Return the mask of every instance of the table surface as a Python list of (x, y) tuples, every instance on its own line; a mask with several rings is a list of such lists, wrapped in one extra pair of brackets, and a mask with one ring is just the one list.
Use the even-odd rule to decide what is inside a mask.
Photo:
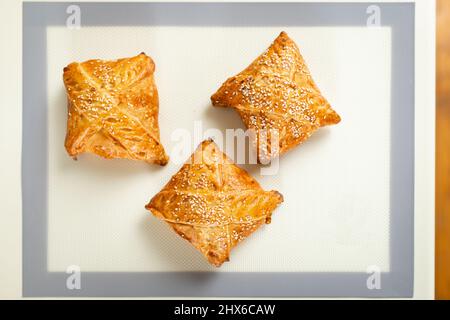
[(450, 0), (438, 0), (437, 5), (437, 53), (437, 116), (436, 175), (436, 259), (435, 263), (436, 281), (436, 299), (450, 299), (450, 178), (449, 180), (450, 172)]

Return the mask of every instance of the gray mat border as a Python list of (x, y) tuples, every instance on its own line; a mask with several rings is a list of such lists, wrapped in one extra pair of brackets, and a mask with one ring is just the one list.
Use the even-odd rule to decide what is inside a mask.
[[(266, 273), (155, 272), (127, 273), (83, 272), (81, 290), (67, 290), (66, 285), (67, 273), (47, 271), (47, 136), (46, 27), (50, 25), (65, 25), (67, 6), (74, 3), (23, 3), (23, 134), (22, 159), (23, 249), (23, 296), (28, 297), (60, 296), (123, 297), (181, 296), (188, 297), (233, 297), (409, 297), (413, 297), (414, 257), (414, 105), (415, 83), (414, 79), (415, 3), (376, 3), (382, 10), (382, 25), (392, 27), (392, 76), (391, 161), (390, 272), (381, 274), (382, 286), (380, 290), (368, 290), (366, 286), (367, 273)], [(191, 25), (200, 26), (223, 25), (256, 26), (260, 25), (345, 26), (366, 25), (366, 9), (370, 3), (76, 3), (82, 8), (82, 25)]]

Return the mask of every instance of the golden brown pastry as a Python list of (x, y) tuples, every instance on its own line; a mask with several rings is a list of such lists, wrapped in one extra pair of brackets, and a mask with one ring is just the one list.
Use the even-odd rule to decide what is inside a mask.
[[(300, 53), (298, 48), (285, 32), (281, 33), (268, 49), (239, 74), (228, 79), (211, 98), (213, 106), (235, 108), (248, 128), (254, 130), (257, 138), (258, 158), (266, 161), (272, 157), (283, 153), (303, 142), (316, 130), (320, 127), (340, 123), (340, 117), (331, 107), (327, 101), (322, 95), (312, 78), (303, 58)], [(271, 146), (271, 138), (278, 138), (278, 145)]]
[(91, 60), (80, 63), (72, 63), (65, 67), (63, 77), (68, 99), (68, 112), (67, 131), (65, 145), (68, 154), (74, 158), (81, 153), (88, 152), (94, 153), (105, 158), (126, 158), (164, 165), (168, 162), (168, 158), (160, 141), (158, 118), (159, 107), (158, 94), (153, 75), (156, 66), (150, 57), (142, 53), (137, 56), (113, 61)]
[(158, 194), (154, 196), (146, 206), (154, 215), (166, 221), (179, 235), (193, 244), (206, 258), (210, 263), (218, 267), (224, 262), (229, 260), (230, 250), (262, 225), (270, 222), (272, 212), (283, 200), (281, 194), (275, 191), (264, 191), (254, 179), (244, 170), (239, 168), (224, 154), (220, 150), (212, 140), (205, 140), (197, 149), (191, 157)]

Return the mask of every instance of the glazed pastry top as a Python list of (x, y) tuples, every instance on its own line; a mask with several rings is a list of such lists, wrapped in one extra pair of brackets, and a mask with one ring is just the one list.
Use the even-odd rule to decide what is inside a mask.
[(238, 167), (220, 151), (216, 144), (209, 139), (202, 143), (191, 157), (158, 194), (154, 196), (146, 207), (156, 216), (164, 220), (171, 225), (174, 230), (200, 250), (211, 264), (218, 266), (229, 259), (230, 250), (264, 223), (269, 223), (272, 212), (283, 200), (281, 194), (275, 191), (264, 191), (257, 182), (244, 170)]
[[(333, 110), (328, 102), (319, 91), (297, 46), (288, 36), (285, 32), (282, 32), (268, 49), (239, 74), (228, 79), (211, 98), (213, 106), (235, 108), (248, 128), (255, 130), (260, 144), (262, 130), (267, 132), (268, 150), (258, 150), (264, 154), (259, 156), (268, 156), (281, 154), (306, 140), (319, 127), (340, 122), (340, 116)], [(279, 145), (271, 146), (270, 137), (274, 132), (278, 135)]]
[(164, 165), (169, 161), (160, 140), (158, 121), (159, 106), (157, 89), (153, 77), (155, 65), (150, 57), (142, 53), (137, 56), (114, 61), (92, 60), (81, 63), (72, 63), (65, 67), (63, 77), (68, 99), (68, 111), (67, 132), (65, 144), (66, 149), (70, 156), (74, 157), (84, 152), (91, 152), (106, 158), (126, 158)]

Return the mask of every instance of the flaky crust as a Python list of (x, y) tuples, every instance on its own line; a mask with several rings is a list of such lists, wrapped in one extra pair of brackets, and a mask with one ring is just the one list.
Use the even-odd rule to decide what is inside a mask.
[[(322, 95), (312, 78), (309, 70), (297, 46), (284, 31), (280, 34), (268, 49), (239, 74), (228, 79), (211, 98), (212, 104), (219, 107), (230, 107), (236, 109), (240, 115), (247, 128), (255, 130), (259, 154), (258, 159), (269, 158), (283, 153), (303, 142), (316, 130), (320, 127), (340, 123), (340, 116), (333, 110), (328, 102)], [(273, 134), (278, 134), (279, 146), (272, 146), (271, 139)]]
[(270, 223), (272, 211), (283, 201), (281, 194), (275, 191), (264, 191), (257, 182), (244, 170), (238, 167), (220, 151), (216, 144), (210, 140), (206, 140), (197, 149), (191, 157), (158, 194), (154, 196), (146, 206), (155, 216), (164, 220), (182, 237), (192, 243), (206, 258), (210, 263), (218, 267), (224, 262), (228, 261), (231, 249), (265, 223)]
[(68, 116), (65, 146), (69, 155), (74, 158), (78, 155), (85, 152), (94, 153), (105, 158), (126, 158), (164, 165), (168, 162), (168, 158), (160, 141), (158, 118), (159, 107), (158, 94), (153, 75), (155, 68), (153, 60), (142, 52), (138, 56), (113, 61), (91, 60), (80, 63), (72, 63), (65, 67), (63, 77), (68, 99)]

